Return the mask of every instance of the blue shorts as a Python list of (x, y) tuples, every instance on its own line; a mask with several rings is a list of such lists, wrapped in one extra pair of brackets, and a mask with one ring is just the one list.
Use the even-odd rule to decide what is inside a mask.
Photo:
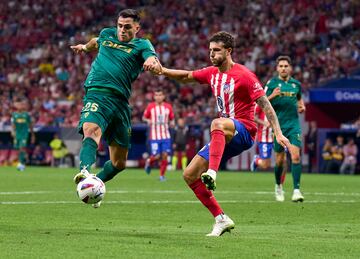
[(151, 140), (149, 141), (150, 147), (150, 151), (153, 156), (160, 154), (164, 152), (168, 154), (169, 155), (171, 155), (172, 150), (172, 146), (171, 139), (165, 139), (161, 140)]
[(271, 142), (259, 142), (257, 143), (259, 150), (259, 155), (261, 159), (267, 159), (271, 158), (272, 153), (273, 143)]
[[(242, 123), (236, 120), (232, 119), (234, 123), (235, 127), (235, 134), (234, 136), (229, 143), (225, 145), (225, 147), (221, 162), (225, 162), (229, 159), (233, 157), (238, 155), (252, 146), (254, 142), (251, 137), (250, 133), (248, 131)], [(210, 143), (207, 143), (198, 153), (198, 155), (202, 157), (206, 160), (209, 161), (209, 149)]]

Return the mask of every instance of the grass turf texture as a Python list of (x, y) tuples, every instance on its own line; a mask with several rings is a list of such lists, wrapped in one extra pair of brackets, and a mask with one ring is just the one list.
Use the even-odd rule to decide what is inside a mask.
[(29, 167), (23, 172), (17, 172), (15, 168), (0, 167), (0, 258), (182, 258), (360, 258), (360, 196), (358, 176), (319, 175), (303, 175), (302, 183), (305, 202), (296, 204), (290, 201), (292, 192), (292, 178), (289, 174), (285, 185), (286, 197), (285, 203), (275, 203), (273, 192), (273, 175), (269, 173), (246, 173), (222, 172), (218, 177), (215, 195), (225, 211), (236, 223), (236, 229), (218, 238), (204, 237), (210, 231), (214, 222), (212, 216), (198, 201), (183, 181), (180, 172), (171, 172), (167, 174), (168, 181), (159, 183), (156, 169), (149, 177), (143, 170), (127, 169), (107, 184), (107, 193), (100, 209), (94, 209), (78, 200), (72, 178), (77, 169), (34, 168)]

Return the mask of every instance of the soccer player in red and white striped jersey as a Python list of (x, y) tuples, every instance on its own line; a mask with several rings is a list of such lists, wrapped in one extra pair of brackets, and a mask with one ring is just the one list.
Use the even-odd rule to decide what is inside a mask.
[(236, 63), (232, 59), (231, 54), (235, 46), (235, 40), (233, 36), (226, 32), (217, 32), (209, 39), (209, 47), (210, 59), (213, 65), (200, 70), (192, 71), (163, 68), (158, 73), (182, 82), (197, 82), (210, 85), (215, 99), (216, 99), (219, 117), (213, 120), (211, 124), (211, 141), (200, 150), (187, 167), (183, 174), (184, 179), (197, 197), (215, 218), (215, 224), (212, 231), (208, 236), (219, 236), (233, 228), (235, 224), (223, 211), (211, 192), (216, 186), (215, 182), (217, 173), (221, 160), (227, 161), (230, 158), (238, 155), (252, 146), (256, 131), (256, 124), (254, 120), (254, 107), (256, 102), (263, 109), (267, 116), (277, 138), (277, 140), (281, 139), (282, 146), (289, 146), (290, 142), (282, 133), (275, 113), (262, 88), (256, 76), (244, 66)]
[(258, 147), (259, 155), (255, 155), (252, 162), (250, 167), (251, 171), (255, 171), (258, 167), (262, 169), (268, 169), (271, 164), (271, 159), (273, 142), (272, 129), (268, 120), (265, 114), (260, 107), (256, 104), (255, 113), (255, 121), (257, 124), (258, 129), (257, 132), (256, 139)]
[(172, 105), (166, 102), (165, 101), (165, 95), (161, 89), (157, 89), (154, 93), (154, 102), (149, 103), (143, 114), (143, 120), (146, 121), (149, 126), (148, 136), (151, 152), (151, 156), (146, 160), (145, 170), (149, 175), (151, 171), (151, 167), (153, 163), (161, 158), (160, 165), (160, 180), (163, 181), (165, 180), (165, 175), (168, 162), (168, 158), (171, 154), (171, 147), (172, 147), (170, 131), (169, 130), (169, 126), (174, 124), (174, 115)]

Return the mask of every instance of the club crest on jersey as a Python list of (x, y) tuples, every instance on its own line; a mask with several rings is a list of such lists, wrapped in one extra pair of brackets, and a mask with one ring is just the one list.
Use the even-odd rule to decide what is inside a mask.
[(229, 94), (230, 92), (230, 84), (229, 83), (225, 83), (223, 87), (224, 94)]

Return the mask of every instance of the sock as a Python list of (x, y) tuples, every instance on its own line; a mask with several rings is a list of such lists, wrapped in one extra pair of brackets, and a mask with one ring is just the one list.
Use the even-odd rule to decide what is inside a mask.
[(173, 154), (175, 155), (172, 157), (172, 167), (175, 171), (177, 169), (178, 159), (177, 154)]
[(275, 176), (276, 184), (279, 184), (277, 185), (281, 184), (281, 178), (283, 170), (283, 166), (281, 166), (275, 165), (275, 170), (274, 168)]
[(214, 217), (218, 216), (218, 215), (223, 213), (223, 211), (220, 206), (217, 202), (211, 191), (207, 190), (205, 184), (203, 183), (202, 182), (200, 178), (193, 183), (188, 186), (193, 190), (193, 191), (197, 197), (202, 203), (210, 212)]
[(293, 185), (294, 189), (300, 189), (300, 183), (301, 173), (302, 167), (300, 163), (292, 163), (291, 169), (293, 178)]
[(18, 156), (19, 162), (24, 165), (25, 165), (26, 161), (26, 152), (22, 150), (20, 150)]
[(225, 135), (223, 131), (219, 130), (213, 130), (211, 133), (211, 141), (209, 153), (209, 169), (211, 169), (217, 172), (218, 171), (222, 156), (224, 151), (225, 145)]
[(160, 167), (160, 176), (164, 176), (166, 172), (167, 166), (168, 163), (166, 159), (165, 160), (161, 160)]
[(182, 170), (184, 170), (187, 166), (188, 160), (186, 155), (184, 155), (181, 160)]
[(104, 182), (106, 182), (110, 180), (121, 171), (124, 169), (121, 170), (113, 166), (111, 160), (108, 160), (104, 165), (103, 169), (96, 175), (99, 178)]
[(87, 137), (89, 138), (85, 138), (82, 143), (82, 147), (80, 151), (79, 157), (80, 161), (80, 170), (81, 170), (85, 167), (90, 173), (90, 171), (92, 164), (94, 164), (96, 160), (96, 153), (98, 146), (94, 139)]

